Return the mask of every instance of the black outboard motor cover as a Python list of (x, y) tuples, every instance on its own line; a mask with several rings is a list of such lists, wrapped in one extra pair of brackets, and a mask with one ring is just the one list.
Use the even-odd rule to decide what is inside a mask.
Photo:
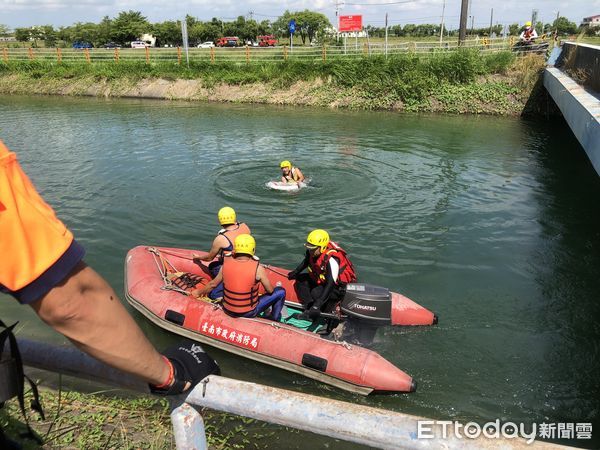
[(346, 287), (346, 292), (341, 304), (341, 311), (348, 316), (380, 325), (386, 325), (391, 324), (391, 308), (392, 304), (390, 291), (386, 288), (367, 284), (357, 283), (349, 283)]

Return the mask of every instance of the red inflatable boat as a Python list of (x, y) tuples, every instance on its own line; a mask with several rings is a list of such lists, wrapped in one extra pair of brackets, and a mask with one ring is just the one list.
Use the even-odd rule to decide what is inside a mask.
[[(128, 252), (125, 264), (125, 291), (128, 302), (155, 324), (164, 329), (245, 357), (301, 374), (346, 390), (366, 395), (373, 392), (413, 392), (417, 385), (411, 377), (376, 353), (358, 345), (324, 339), (316, 333), (319, 324), (293, 319), (301, 309), (292, 282), (287, 279), (288, 270), (265, 265), (273, 286), (280, 283), (286, 290), (288, 299), (281, 323), (259, 318), (233, 318), (224, 313), (218, 304), (188, 296), (187, 292), (196, 285), (206, 283), (211, 277), (192, 262), (192, 257), (206, 253), (191, 250), (138, 246)], [(438, 321), (434, 314), (405, 297), (382, 288), (361, 284), (349, 285), (345, 298), (334, 313), (341, 322), (348, 317), (378, 325), (432, 325)]]

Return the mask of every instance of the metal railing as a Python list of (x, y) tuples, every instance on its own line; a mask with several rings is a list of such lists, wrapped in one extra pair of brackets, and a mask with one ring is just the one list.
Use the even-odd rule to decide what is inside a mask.
[[(534, 442), (530, 444), (519, 438), (490, 440), (480, 437), (470, 439), (460, 438), (451, 434), (444, 436), (440, 430), (434, 428), (432, 437), (427, 439), (417, 439), (418, 421), (427, 419), (402, 413), (359, 405), (211, 375), (205, 379), (186, 396), (171, 398), (171, 415), (177, 449), (207, 449), (203, 419), (194, 406), (199, 406), (308, 431), (337, 439), (358, 443), (378, 448), (400, 448), (415, 449), (432, 448), (461, 449), (502, 448), (507, 450), (515, 449), (562, 448), (548, 443)], [(101, 363), (72, 347), (55, 346), (45, 343), (19, 339), (19, 345), (25, 365), (111, 384), (143, 392), (148, 392), (147, 385), (132, 377), (117, 371)]]
[[(454, 51), (459, 48), (457, 41), (431, 42), (406, 42), (386, 45), (380, 42), (372, 43), (349, 44), (345, 46), (296, 46), (292, 48), (287, 46), (269, 47), (206, 48), (188, 48), (189, 61), (256, 63), (290, 60), (311, 61), (376, 56), (390, 56), (411, 53), (425, 56)], [(146, 48), (138, 49), (127, 48), (105, 49), (101, 48), (83, 49), (61, 48), (1, 48), (0, 61), (7, 63), (11, 61), (50, 61), (58, 63), (86, 62), (90, 64), (100, 62), (142, 61), (147, 63), (162, 62), (176, 62), (180, 64), (186, 61), (186, 54), (180, 47), (168, 48)], [(486, 53), (508, 50), (514, 43), (514, 38), (506, 39), (501, 38), (493, 39), (485, 38), (465, 41), (461, 48), (477, 49)]]

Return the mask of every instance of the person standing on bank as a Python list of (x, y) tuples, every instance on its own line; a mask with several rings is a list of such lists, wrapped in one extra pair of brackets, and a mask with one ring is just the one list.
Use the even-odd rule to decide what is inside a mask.
[[(250, 228), (244, 223), (237, 222), (236, 212), (233, 208), (226, 206), (219, 210), (217, 215), (219, 222), (222, 227), (213, 241), (211, 248), (205, 256), (195, 256), (192, 261), (203, 268), (203, 262), (211, 262), (208, 266), (208, 271), (213, 278), (218, 274), (223, 263), (223, 256), (225, 252), (231, 252), (233, 249), (233, 243), (236, 237), (242, 234), (251, 234)], [(218, 284), (208, 295), (212, 299), (222, 298), (223, 294), (222, 284)], [(217, 260), (213, 261), (216, 256)]]
[[(322, 310), (326, 311), (332, 309), (336, 302), (342, 299), (345, 293), (346, 284), (356, 281), (356, 274), (352, 264), (345, 251), (336, 243), (330, 240), (329, 234), (325, 230), (315, 229), (309, 233), (305, 244), (306, 252), (303, 261), (292, 271), (288, 275), (288, 279), (296, 280), (295, 287), (298, 295), (306, 310), (301, 314), (301, 318), (307, 318), (314, 319), (318, 318)], [(304, 269), (308, 269), (308, 273), (301, 273)]]
[[(281, 321), (281, 312), (284, 305), (286, 293), (285, 289), (279, 286), (273, 288), (263, 266), (259, 264), (259, 258), (255, 256), (255, 240), (250, 234), (241, 234), (235, 239), (233, 252), (224, 254), (223, 264), (218, 275), (203, 288), (192, 292), (193, 296), (198, 297), (204, 295), (214, 289), (219, 283), (223, 283), (223, 299), (222, 306), (226, 314), (235, 317), (254, 317), (271, 308), (270, 314), (264, 318), (276, 321)], [(258, 296), (259, 283), (263, 284), (266, 294)]]
[(59, 220), (51, 207), (44, 201), (18, 163), (16, 154), (10, 151), (0, 139), (0, 291), (10, 294), (21, 303), (29, 305), (44, 322), (69, 339), (76, 347), (102, 362), (148, 382), (151, 392), (164, 395), (179, 394), (188, 390), (209, 374), (219, 372), (218, 365), (198, 345), (186, 340), (160, 354), (151, 344), (121, 303), (116, 293), (102, 277), (83, 261), (84, 249), (75, 239), (71, 231)]

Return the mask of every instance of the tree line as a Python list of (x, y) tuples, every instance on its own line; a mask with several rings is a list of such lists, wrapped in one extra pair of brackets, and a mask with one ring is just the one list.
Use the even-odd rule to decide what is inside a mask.
[[(441, 24), (407, 24), (405, 25), (394, 25), (387, 28), (388, 36), (405, 37), (418, 37), (439, 36), (441, 29)], [(546, 23), (538, 22), (535, 27), (539, 34), (557, 32), (560, 36), (584, 32), (594, 34), (596, 30), (585, 27), (579, 27), (573, 22), (564, 17), (559, 17), (552, 23)], [(484, 37), (493, 34), (497, 36), (501, 36), (504, 30), (503, 25), (498, 24), (491, 27), (473, 28), (467, 27), (467, 35)], [(376, 27), (368, 24), (365, 29), (371, 37), (385, 37), (385, 27)], [(507, 34), (514, 36), (519, 35), (525, 26), (516, 23), (508, 25)], [(458, 29), (449, 30), (445, 28), (444, 35), (458, 36), (459, 31)]]
[[(102, 46), (110, 41), (124, 46), (148, 33), (156, 37), (156, 46), (179, 46), (183, 44), (181, 34), (181, 22), (170, 20), (151, 24), (139, 11), (130, 10), (121, 12), (114, 19), (106, 15), (100, 23), (78, 22), (70, 26), (55, 28), (51, 25), (46, 25), (14, 29), (14, 36), (19, 41), (45, 41), (45, 45), (50, 47), (70, 44), (77, 41), (91, 43), (95, 46)], [(205, 41), (212, 41), (225, 36), (237, 36), (243, 41), (254, 41), (260, 35), (274, 35), (280, 38), (288, 37), (288, 24), (292, 18), (296, 23), (296, 34), (304, 44), (317, 40), (324, 42), (328, 39), (335, 39), (333, 26), (324, 14), (307, 10), (294, 12), (286, 11), (274, 21), (266, 20), (259, 21), (242, 16), (230, 21), (213, 18), (209, 21), (201, 21), (189, 15), (185, 18), (190, 46)], [(388, 36), (405, 37), (417, 37), (439, 36), (441, 24), (407, 24), (388, 27)], [(559, 35), (572, 34), (586, 31), (591, 34), (595, 31), (578, 28), (576, 24), (563, 17), (559, 17), (551, 24), (536, 23), (536, 28), (539, 34), (557, 31)], [(370, 37), (385, 37), (386, 28), (368, 25), (364, 28)], [(468, 35), (489, 36), (490, 27), (484, 28), (468, 29)], [(515, 23), (508, 26), (508, 35), (519, 35), (523, 26)], [(503, 31), (503, 25), (493, 25), (490, 31), (499, 36)], [(0, 24), (0, 35), (9, 35), (10, 31), (7, 26)], [(457, 35), (459, 30), (444, 30), (444, 34)]]
[[(138, 11), (121, 11), (114, 19), (106, 15), (100, 23), (86, 22), (79, 22), (69, 26), (56, 29), (51, 25), (46, 25), (14, 29), (14, 37), (19, 41), (45, 41), (46, 46), (56, 46), (62, 42), (63, 45), (78, 41), (91, 43), (97, 47), (112, 42), (124, 46), (148, 33), (155, 37), (157, 46), (177, 46), (182, 45), (181, 21), (168, 20), (163, 22), (151, 23)], [(303, 43), (310, 43), (319, 36), (324, 36), (326, 30), (332, 28), (328, 18), (320, 13), (307, 10), (295, 12), (287, 11), (275, 21), (264, 20), (260, 21), (242, 16), (228, 22), (215, 17), (208, 21), (201, 21), (189, 15), (185, 18), (188, 34), (188, 41), (191, 45), (205, 41), (212, 41), (225, 36), (238, 36), (242, 41), (255, 40), (260, 35), (274, 35), (281, 38), (288, 36), (288, 23), (293, 18), (296, 22), (296, 34), (300, 36)]]

